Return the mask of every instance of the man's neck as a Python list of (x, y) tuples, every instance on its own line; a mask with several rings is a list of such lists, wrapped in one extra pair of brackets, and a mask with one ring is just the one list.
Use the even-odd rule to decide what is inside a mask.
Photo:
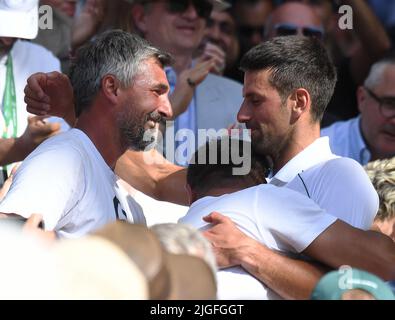
[(291, 160), (301, 152), (317, 140), (320, 136), (320, 128), (319, 124), (306, 127), (301, 130), (296, 129), (292, 137), (281, 147), (281, 151), (275, 156), (272, 157), (273, 163), (273, 170), (275, 175), (279, 171)]
[(90, 110), (82, 113), (78, 119), (75, 128), (79, 129), (86, 134), (95, 146), (107, 164), (113, 170), (118, 159), (126, 150), (126, 148), (122, 147), (120, 143), (119, 131), (113, 126), (106, 115), (96, 116), (94, 114), (95, 112), (92, 107)]
[(240, 191), (249, 187), (250, 186), (240, 186), (236, 185), (234, 186), (214, 188), (213, 188), (207, 191), (202, 195), (199, 195), (194, 201), (194, 202), (200, 199), (208, 196), (213, 197), (218, 197), (227, 194), (229, 194)]

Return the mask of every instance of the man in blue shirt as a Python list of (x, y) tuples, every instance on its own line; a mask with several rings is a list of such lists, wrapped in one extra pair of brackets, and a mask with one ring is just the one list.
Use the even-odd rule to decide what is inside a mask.
[(361, 113), (358, 117), (345, 121), (335, 123), (331, 126), (321, 130), (321, 136), (329, 136), (332, 152), (340, 156), (349, 157), (364, 165), (373, 160), (379, 159), (390, 158), (395, 155), (395, 88), (393, 84), (395, 83), (395, 55), (391, 54), (375, 63), (371, 68), (370, 72), (365, 81), (363, 86), (359, 87), (357, 92), (358, 106)]

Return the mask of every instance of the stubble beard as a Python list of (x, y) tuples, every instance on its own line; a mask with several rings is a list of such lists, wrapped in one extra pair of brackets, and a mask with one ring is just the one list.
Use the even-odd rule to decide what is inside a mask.
[(155, 143), (156, 138), (157, 134), (157, 129), (146, 129), (145, 126), (148, 121), (161, 122), (161, 116), (155, 111), (149, 114), (145, 115), (143, 119), (140, 122), (137, 115), (132, 113), (122, 113), (118, 119), (118, 125), (120, 133), (121, 141), (121, 145), (126, 149), (130, 149), (134, 151), (143, 151), (147, 149), (147, 147)]

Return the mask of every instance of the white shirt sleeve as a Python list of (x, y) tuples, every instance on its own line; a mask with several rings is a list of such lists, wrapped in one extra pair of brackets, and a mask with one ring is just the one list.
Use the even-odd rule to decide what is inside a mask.
[[(323, 208), (329, 213), (357, 228), (365, 230), (370, 229), (377, 212), (379, 205), (378, 195), (364, 170), (360, 164), (353, 160), (348, 158), (337, 158), (326, 162), (319, 171), (311, 171), (314, 176), (310, 176), (309, 170), (300, 174), (301, 178), (296, 178), (286, 186), (295, 190), (300, 189), (302, 193), (306, 194), (305, 189), (307, 189), (311, 198), (322, 208)], [(302, 186), (302, 179), (303, 179), (305, 186)]]
[(330, 215), (313, 201), (297, 192), (288, 189), (273, 186), (275, 192), (275, 196), (271, 196), (267, 194), (267, 190), (262, 189), (260, 199), (257, 203), (256, 211), (258, 215), (258, 228), (260, 228), (261, 234), (267, 244), (273, 244), (272, 248), (282, 251), (295, 251), (299, 253), (303, 251), (322, 233), (332, 224), (336, 221), (336, 217)]
[(77, 203), (84, 191), (84, 175), (82, 159), (77, 150), (71, 147), (59, 148), (55, 148), (47, 150), (41, 146), (27, 158), (18, 169), (13, 179), (12, 185), (6, 196), (0, 204), (0, 212), (7, 213), (15, 213), (27, 218), (33, 213), (38, 213), (43, 215), (46, 230), (50, 230), (54, 229), (59, 220), (71, 210)]

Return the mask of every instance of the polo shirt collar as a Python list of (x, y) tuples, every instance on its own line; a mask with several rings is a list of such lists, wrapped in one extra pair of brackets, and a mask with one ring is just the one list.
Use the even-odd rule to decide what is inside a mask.
[(276, 175), (274, 175), (270, 182), (270, 183), (278, 186), (282, 186), (291, 181), (297, 176), (297, 174), (320, 163), (336, 157), (332, 152), (329, 145), (329, 137), (321, 137), (316, 140), (306, 148), (289, 161), (287, 163)]

